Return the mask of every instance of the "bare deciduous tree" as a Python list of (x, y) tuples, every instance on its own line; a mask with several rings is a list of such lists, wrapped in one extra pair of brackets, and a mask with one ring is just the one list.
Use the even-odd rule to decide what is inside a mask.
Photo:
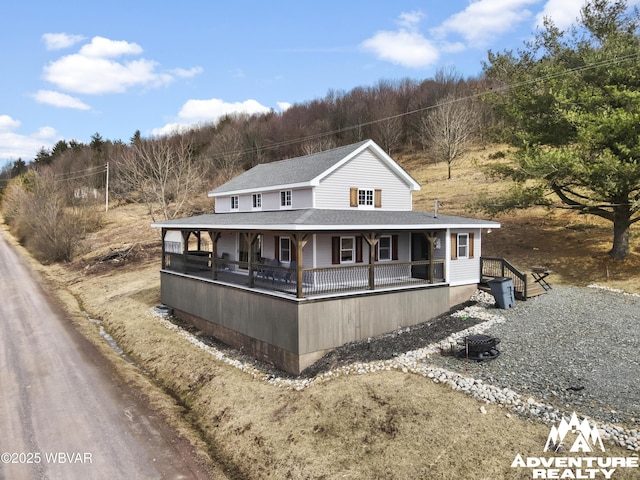
[(448, 95), (441, 100), (436, 105), (427, 115), (422, 118), (420, 126), (420, 135), (427, 139), (430, 150), (437, 161), (446, 161), (448, 168), (448, 179), (451, 178), (452, 164), (463, 157), (475, 133), (477, 124), (477, 116), (472, 101), (468, 99), (459, 99), (452, 95)]
[(147, 204), (150, 215), (154, 218), (155, 207), (158, 206), (165, 220), (174, 218), (185, 211), (186, 207), (195, 194), (199, 193), (202, 185), (201, 171), (196, 166), (194, 151), (191, 144), (182, 134), (169, 138), (164, 138), (149, 140), (141, 140), (132, 144), (130, 148), (123, 153), (119, 166), (120, 181), (129, 186), (129, 190), (138, 192), (141, 201)]
[(238, 172), (242, 170), (242, 166), (244, 157), (243, 152), (243, 140), (242, 135), (239, 130), (235, 125), (229, 124), (219, 131), (215, 132), (207, 149), (203, 155), (209, 160), (212, 175), (218, 182), (223, 183), (234, 177)]
[(6, 191), (3, 206), (5, 217), (18, 239), (43, 263), (71, 260), (80, 240), (90, 231), (95, 230), (100, 224), (102, 215), (100, 210), (87, 203), (72, 205), (72, 197), (66, 187), (65, 182), (55, 175), (50, 168), (41, 168), (41, 172), (32, 171), (14, 180)]

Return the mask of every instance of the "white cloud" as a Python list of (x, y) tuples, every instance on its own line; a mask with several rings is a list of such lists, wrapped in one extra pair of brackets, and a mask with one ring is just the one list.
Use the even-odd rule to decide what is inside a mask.
[(449, 34), (454, 33), (462, 36), (470, 47), (481, 48), (487, 46), (492, 39), (514, 29), (519, 24), (531, 18), (532, 12), (526, 7), (539, 2), (539, 0), (480, 0), (470, 3), (464, 10), (449, 17), (439, 27), (432, 29), (431, 33), (435, 36), (443, 38)]
[(138, 44), (121, 41), (116, 41), (100, 37), (94, 37), (90, 43), (83, 45), (77, 53), (64, 56), (46, 65), (43, 70), (45, 80), (53, 84), (59, 89), (78, 94), (90, 94), (95, 95), (113, 93), (121, 93), (133, 87), (156, 87), (168, 84), (174, 81), (176, 77), (188, 78), (203, 72), (201, 67), (194, 67), (190, 69), (176, 69), (164, 72), (158, 71), (158, 62), (140, 57), (125, 61), (117, 58), (123, 56), (139, 56), (143, 50)]
[(17, 132), (22, 123), (7, 115), (0, 115), (0, 160), (16, 160), (20, 158), (27, 160), (33, 159), (41, 147), (50, 148), (57, 141), (58, 137), (56, 130), (51, 127), (43, 127), (31, 134), (26, 135)]
[(190, 69), (186, 69), (180, 68), (172, 69), (170, 72), (175, 75), (182, 78), (191, 78), (203, 72), (203, 67), (197, 66)]
[(182, 107), (178, 115), (177, 121), (167, 124), (163, 127), (152, 130), (152, 134), (156, 136), (168, 135), (173, 133), (187, 130), (196, 126), (199, 124), (214, 123), (226, 115), (241, 114), (245, 114), (249, 115), (267, 113), (271, 111), (271, 109), (252, 99), (241, 102), (230, 103), (219, 99), (213, 98), (206, 100), (188, 100)]
[(20, 121), (16, 120), (11, 117), (7, 115), (0, 115), (0, 132), (4, 132), (11, 131), (20, 127), (21, 123)]
[(196, 123), (201, 122), (214, 121), (226, 115), (236, 113), (252, 115), (250, 114), (268, 113), (271, 109), (262, 105), (255, 100), (249, 99), (243, 102), (228, 103), (220, 99), (213, 98), (208, 100), (190, 100), (185, 103), (179, 113), (179, 117), (184, 120)]
[(551, 18), (556, 26), (557, 27), (562, 30), (568, 27), (575, 22), (579, 17), (581, 9), (585, 3), (585, 0), (548, 0), (544, 6), (543, 10), (536, 16), (534, 28), (541, 28), (545, 17)]
[(119, 62), (103, 58), (86, 57), (79, 54), (73, 54), (61, 58), (45, 67), (44, 71), (45, 79), (63, 90), (83, 94), (92, 94), (121, 93), (134, 86), (154, 86), (169, 82), (174, 78), (170, 75), (158, 74), (155, 70), (157, 62), (142, 59), (125, 62)]
[(379, 31), (372, 37), (362, 42), (361, 46), (377, 55), (380, 59), (411, 68), (420, 68), (427, 67), (435, 63), (439, 58), (439, 51), (435, 44), (417, 31), (417, 27), (424, 15), (420, 12), (410, 12), (400, 14), (398, 21), (400, 29), (396, 31)]
[(69, 95), (54, 91), (48, 90), (40, 90), (35, 94), (33, 96), (38, 103), (46, 104), (62, 108), (69, 108), (81, 110), (90, 110), (90, 106), (78, 99)]
[(102, 37), (97, 36), (92, 38), (91, 42), (82, 46), (79, 53), (81, 56), (101, 58), (113, 58), (125, 55), (140, 55), (144, 50), (137, 44), (124, 41), (118, 41), (112, 40)]
[[(576, 23), (580, 19), (581, 10), (586, 3), (586, 0), (547, 0), (542, 11), (536, 15), (534, 28), (541, 28), (545, 17), (551, 18), (556, 27), (563, 30)], [(628, 0), (626, 4), (630, 7), (640, 3), (640, 0)]]
[(277, 105), (280, 111), (280, 112), (284, 112), (292, 106), (292, 104), (288, 102), (276, 102)]
[(45, 126), (38, 129), (32, 136), (34, 138), (43, 140), (47, 140), (55, 138), (57, 135), (57, 131), (52, 127)]
[(67, 48), (85, 39), (85, 37), (78, 35), (71, 35), (64, 33), (46, 33), (41, 36), (45, 43), (45, 48), (48, 50), (55, 50)]
[(423, 12), (417, 11), (411, 12), (402, 12), (399, 17), (397, 23), (403, 28), (412, 30), (415, 29), (420, 22), (424, 17)]

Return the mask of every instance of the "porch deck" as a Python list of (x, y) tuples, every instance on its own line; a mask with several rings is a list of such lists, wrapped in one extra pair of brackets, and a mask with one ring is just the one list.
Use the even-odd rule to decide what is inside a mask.
[[(542, 287), (538, 281), (530, 282), (526, 274), (522, 273), (507, 261), (501, 258), (481, 257), (481, 264), (480, 271), (481, 280), (478, 288), (486, 291), (490, 291), (487, 282), (493, 278), (502, 277), (512, 278), (514, 282), (515, 296), (517, 299), (525, 301), (530, 298), (547, 293), (547, 290)], [(535, 273), (533, 275), (534, 281), (536, 278)]]

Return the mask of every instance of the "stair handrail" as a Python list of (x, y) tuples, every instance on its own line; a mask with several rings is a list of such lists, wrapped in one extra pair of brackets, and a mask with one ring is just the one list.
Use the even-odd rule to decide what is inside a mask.
[[(517, 278), (522, 281), (523, 289), (523, 296), (525, 300), (527, 297), (527, 275), (522, 273), (514, 266), (510, 262), (503, 258), (493, 257), (480, 257), (480, 273), (481, 279), (484, 274), (484, 265), (485, 261), (489, 261), (500, 262), (501, 270), (501, 277)], [(510, 273), (512, 275), (507, 275), (506, 273)]]

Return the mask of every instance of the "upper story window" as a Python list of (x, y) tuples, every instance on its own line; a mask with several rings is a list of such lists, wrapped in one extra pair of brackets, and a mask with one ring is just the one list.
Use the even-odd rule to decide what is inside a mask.
[(239, 198), (236, 194), (236, 196), (231, 196), (230, 199), (230, 206), (231, 210), (238, 210), (239, 208)]
[(280, 203), (281, 207), (291, 207), (292, 205), (292, 192), (291, 190), (287, 190), (285, 191), (281, 191), (280, 194), (281, 200), (280, 198)]
[(377, 189), (350, 187), (350, 207), (369, 208), (382, 208), (382, 190)]
[(368, 206), (372, 207), (374, 204), (374, 189), (358, 189), (358, 206)]
[(252, 208), (255, 209), (261, 209), (262, 207), (262, 195), (261, 193), (257, 193), (252, 195)]

